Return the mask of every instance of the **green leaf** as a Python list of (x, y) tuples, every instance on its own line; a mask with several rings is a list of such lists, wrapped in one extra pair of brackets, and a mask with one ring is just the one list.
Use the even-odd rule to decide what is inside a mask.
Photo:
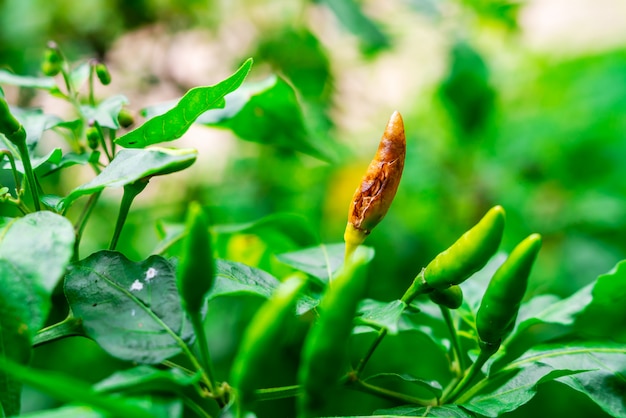
[(197, 122), (207, 125), (228, 128), (240, 138), (245, 140), (301, 152), (326, 161), (332, 160), (334, 156), (328, 148), (331, 144), (320, 144), (321, 138), (316, 138), (307, 123), (300, 103), (293, 87), (280, 77), (272, 76), (265, 80), (257, 83), (246, 84), (236, 91), (226, 97), (226, 107), (222, 110), (214, 110), (206, 112), (198, 118)]
[(309, 274), (318, 280), (322, 284), (327, 283), (334, 273), (343, 265), (345, 249), (345, 245), (342, 243), (338, 244), (324, 244), (292, 252), (275, 255), (276, 257), (282, 263)]
[(124, 105), (128, 104), (128, 99), (122, 95), (116, 95), (110, 97), (99, 103), (96, 107), (88, 106), (81, 106), (81, 109), (87, 120), (93, 120), (98, 122), (103, 127), (114, 129), (119, 129), (120, 126), (117, 118), (123, 106)]
[(183, 96), (175, 107), (163, 114), (152, 118), (136, 129), (116, 139), (116, 143), (126, 147), (141, 148), (156, 143), (178, 139), (185, 133), (198, 116), (210, 109), (225, 107), (224, 96), (238, 88), (246, 77), (252, 65), (252, 59), (248, 59), (234, 74), (225, 80), (213, 86), (207, 87), (197, 87), (190, 90)]
[(5, 70), (0, 70), (0, 84), (4, 84), (11, 85), (19, 87), (43, 89), (46, 90), (51, 90), (57, 87), (53, 77), (38, 77), (22, 76), (14, 74)]
[(626, 368), (626, 345), (590, 342), (573, 345), (554, 344), (537, 347), (529, 351), (521, 358), (477, 383), (475, 387), (456, 401), (473, 412), (490, 417), (496, 417), (503, 413), (516, 409), (530, 400), (535, 394), (540, 383), (552, 380), (557, 380), (587, 395), (603, 409), (613, 416), (626, 416), (626, 406), (623, 402), (624, 386), (625, 379), (623, 373)]
[(78, 198), (82, 196), (98, 192), (107, 187), (121, 187), (147, 177), (167, 174), (185, 169), (196, 161), (197, 151), (193, 149), (171, 149), (154, 147), (147, 149), (137, 149), (121, 150), (104, 170), (91, 181), (72, 190), (62, 201), (59, 209), (65, 209)]
[(199, 379), (201, 375), (189, 376), (177, 369), (160, 370), (149, 366), (141, 365), (133, 368), (117, 372), (95, 385), (94, 389), (99, 392), (115, 393), (118, 392), (130, 393), (149, 392), (159, 391), (160, 392), (175, 392), (179, 391), (183, 388), (196, 383)]
[(575, 328), (578, 332), (589, 338), (595, 339), (606, 338), (621, 342), (626, 343), (626, 303), (626, 261), (622, 261), (609, 273), (599, 276), (591, 292), (593, 298), (576, 319)]
[(110, 413), (114, 416), (125, 417), (142, 417), (149, 418), (154, 416), (143, 408), (132, 404), (120, 397), (113, 397), (97, 393), (90, 388), (89, 384), (51, 371), (43, 372), (28, 368), (2, 358), (0, 358), (0, 369), (13, 376), (17, 379), (62, 401), (75, 402), (83, 403), (94, 407), (104, 412)]
[(414, 376), (408, 374), (386, 373), (380, 373), (373, 375), (366, 378), (365, 381), (369, 382), (373, 380), (381, 380), (390, 381), (399, 380), (405, 382), (409, 382), (427, 390), (433, 394), (435, 398), (440, 398), (443, 391), (443, 389), (440, 383), (434, 380), (427, 380), (418, 378)]
[(84, 62), (72, 69), (71, 70), (69, 75), (70, 81), (74, 91), (79, 91), (84, 84), (88, 80), (91, 70), (91, 64), (88, 62)]
[(51, 159), (44, 164), (39, 165), (37, 172), (39, 176), (42, 177), (50, 175), (65, 168), (75, 165), (84, 165), (92, 163), (96, 163), (99, 159), (100, 155), (100, 151), (94, 151), (90, 152), (86, 152), (82, 154), (70, 153), (72, 152), (66, 154), (58, 161)]
[(269, 298), (274, 290), (280, 284), (279, 280), (265, 271), (248, 266), (242, 263), (225, 260), (216, 260), (216, 280), (207, 297), (209, 301), (220, 296), (236, 294), (251, 294), (258, 295), (265, 298)]
[(67, 405), (59, 408), (48, 410), (19, 415), (23, 418), (107, 418), (109, 415), (88, 406)]
[(459, 418), (474, 418), (473, 414), (469, 413), (459, 406), (453, 405), (441, 405), (443, 406), (427, 407), (403, 406), (387, 409), (383, 409), (375, 411), (376, 414), (382, 414), (386, 417), (404, 416), (421, 417)]
[(405, 303), (399, 300), (395, 300), (387, 303), (378, 301), (371, 299), (364, 299), (360, 304), (357, 312), (356, 325), (366, 325), (354, 327), (353, 333), (371, 332), (374, 329), (386, 328), (391, 336), (398, 333), (400, 319), (403, 312), (406, 307)]
[[(264, 298), (270, 298), (275, 289), (280, 285), (280, 281), (270, 274), (262, 270), (254, 268), (238, 262), (218, 259), (216, 262), (216, 276), (214, 285), (210, 290), (207, 296), (207, 300), (210, 301), (221, 296), (243, 294), (250, 294), (260, 296)], [(301, 314), (318, 305), (318, 299), (314, 298), (309, 295), (302, 295), (297, 304), (296, 313)]]
[(30, 153), (32, 153), (36, 147), (44, 131), (57, 124), (62, 121), (58, 116), (46, 114), (45, 115), (41, 109), (24, 109), (16, 107), (11, 107), (12, 113), (24, 127), (27, 135), (26, 142)]
[(381, 50), (390, 46), (390, 42), (387, 36), (380, 29), (377, 24), (364, 14), (359, 5), (355, 0), (318, 0), (327, 5), (336, 16), (339, 22), (347, 29), (359, 38), (363, 52), (367, 54), (373, 54)]
[(113, 251), (100, 251), (74, 264), (66, 276), (65, 285), (65, 293), (74, 316), (83, 320), (83, 326), (87, 335), (113, 356), (142, 364), (153, 364), (158, 363), (179, 353), (184, 341), (189, 341), (192, 335), (183, 335), (183, 326), (185, 319), (176, 285), (175, 269), (165, 258), (158, 256), (152, 256), (141, 262), (136, 263), (127, 259), (124, 255)]

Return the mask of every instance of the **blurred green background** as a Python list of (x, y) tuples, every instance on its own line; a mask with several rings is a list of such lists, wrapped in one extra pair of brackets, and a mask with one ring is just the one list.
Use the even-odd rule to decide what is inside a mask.
[[(157, 245), (156, 221), (175, 223), (182, 219), (187, 201), (195, 198), (205, 204), (215, 224), (241, 224), (280, 212), (300, 214), (322, 242), (341, 242), (349, 200), (374, 152), (390, 113), (397, 109), (403, 114), (407, 136), (407, 159), (403, 179), (391, 211), (367, 241), (376, 249), (370, 296), (382, 300), (397, 299), (423, 265), (452, 242), (496, 203), (507, 210), (507, 226), (502, 247), (506, 252), (532, 231), (544, 235), (544, 246), (532, 276), (529, 294), (552, 293), (565, 297), (613, 267), (626, 253), (626, 7), (618, 0), (600, 6), (592, 1), (432, 0), (342, 1), (114, 0), (0, 0), (0, 66), (22, 74), (37, 75), (46, 41), (55, 40), (73, 61), (96, 56), (110, 65), (114, 83), (98, 92), (103, 96), (126, 93), (134, 110), (181, 96), (189, 87), (218, 83), (250, 55), (256, 61), (248, 80), (257, 81), (277, 72), (295, 87), (304, 110), (308, 136), (333, 157), (328, 163), (300, 153), (288, 145), (276, 147), (237, 140), (230, 131), (200, 127), (189, 132), (180, 144), (200, 149), (200, 159), (188, 172), (155, 181), (135, 205), (123, 234), (121, 250), (134, 259), (145, 258)], [(283, 272), (271, 255), (301, 247), (306, 240), (271, 228), (254, 228), (222, 237), (218, 255), (261, 267), (279, 275)], [(35, 365), (62, 369), (94, 382), (118, 366), (111, 360), (95, 364), (94, 359), (107, 358), (95, 345), (84, 341), (68, 341), (36, 351)], [(540, 408), (544, 416), (600, 416), (599, 410), (587, 400), (555, 383), (514, 416), (525, 416), (529, 408)], [(86, 232), (82, 255), (107, 246), (120, 194), (107, 193)], [(215, 347), (226, 363), (252, 308), (243, 308)], [(64, 113), (51, 98), (7, 90), (21, 105), (40, 106), (52, 113)], [(77, 184), (71, 172), (51, 179), (50, 186), (60, 194)], [(24, 409), (39, 408), (51, 401), (27, 390)], [(291, 123), (288, 113), (277, 122), (277, 135), (282, 123)], [(66, 359), (67, 350), (80, 352), (82, 356)], [(215, 312), (236, 308), (216, 305)]]

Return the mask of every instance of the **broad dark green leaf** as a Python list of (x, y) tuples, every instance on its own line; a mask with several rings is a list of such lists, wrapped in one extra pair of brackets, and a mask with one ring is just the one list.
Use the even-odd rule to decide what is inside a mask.
[(318, 246), (303, 249), (298, 251), (275, 255), (279, 261), (296, 269), (304, 272), (318, 279), (323, 284), (328, 282), (330, 277), (340, 268), (344, 260), (345, 246), (343, 243), (337, 244), (322, 244)]
[(393, 335), (397, 333), (399, 328), (399, 322), (406, 305), (403, 301), (397, 300), (390, 302), (382, 302), (371, 299), (364, 299), (360, 304), (357, 313), (356, 324), (358, 325), (354, 328), (353, 333), (371, 332), (381, 328), (386, 328), (389, 334)]
[(62, 158), (58, 161), (51, 159), (47, 161), (39, 166), (37, 172), (40, 177), (50, 175), (62, 169), (75, 165), (85, 165), (91, 163), (96, 163), (99, 159), (100, 155), (100, 151), (93, 151), (91, 152), (87, 152), (82, 154), (68, 153), (62, 156)]
[(408, 374), (386, 373), (380, 373), (367, 377), (365, 380), (369, 382), (374, 381), (386, 380), (387, 381), (400, 380), (405, 382), (409, 382), (418, 386), (426, 389), (431, 392), (434, 397), (439, 398), (443, 392), (443, 388), (439, 382), (432, 380), (427, 380), (418, 378), (414, 376)]
[(457, 402), (473, 412), (490, 417), (496, 417), (503, 413), (516, 409), (530, 400), (535, 394), (540, 383), (552, 380), (558, 380), (587, 395), (603, 409), (613, 416), (626, 416), (626, 406), (623, 401), (626, 361), (626, 345), (599, 343), (582, 343), (577, 345), (556, 344), (540, 346), (529, 351), (519, 359), (477, 383), (475, 388), (460, 397)]
[(141, 417), (150, 418), (154, 416), (145, 409), (131, 403), (120, 397), (113, 397), (95, 392), (87, 383), (79, 381), (64, 375), (48, 371), (44, 373), (0, 358), (0, 369), (32, 387), (42, 391), (58, 399), (63, 401), (84, 403), (104, 412), (120, 417)]
[(328, 161), (334, 159), (334, 154), (329, 148), (331, 144), (321, 143), (322, 139), (316, 137), (308, 125), (302, 111), (301, 105), (292, 86), (278, 76), (273, 76), (261, 82), (246, 84), (236, 91), (226, 97), (226, 107), (222, 110), (214, 110), (206, 112), (197, 119), (198, 123), (227, 128), (242, 139), (305, 153), (317, 158)]
[(91, 181), (72, 190), (62, 201), (59, 209), (66, 208), (79, 197), (98, 192), (107, 187), (121, 187), (147, 177), (167, 174), (185, 169), (195, 162), (198, 152), (194, 149), (173, 149), (155, 147), (147, 149), (133, 149), (121, 150), (103, 171)]
[(359, 5), (355, 0), (317, 0), (328, 6), (337, 17), (338, 21), (347, 29), (359, 38), (362, 50), (367, 54), (372, 54), (390, 46), (390, 42), (386, 34), (379, 28), (377, 24), (364, 14)]
[(177, 369), (160, 370), (149, 366), (141, 365), (133, 368), (117, 372), (95, 385), (94, 389), (100, 392), (112, 393), (117, 392), (131, 393), (159, 391), (160, 392), (173, 392), (180, 391), (182, 388), (193, 384), (199, 380), (200, 375), (193, 376), (189, 376)]
[(0, 70), (0, 84), (4, 84), (11, 85), (19, 87), (43, 89), (46, 90), (51, 90), (57, 87), (53, 77), (39, 77), (23, 76), (14, 74), (5, 70)]
[(402, 406), (388, 409), (383, 409), (375, 411), (376, 414), (384, 414), (384, 417), (406, 416), (419, 417), (429, 417), (452, 418), (472, 418), (475, 416), (457, 405), (441, 405), (443, 406), (429, 407)]
[(114, 129), (119, 129), (120, 126), (117, 118), (121, 109), (122, 109), (123, 105), (128, 104), (128, 99), (122, 95), (117, 95), (109, 97), (100, 103), (95, 107), (85, 105), (80, 107), (87, 120), (93, 120), (98, 122), (103, 127)]
[(175, 268), (161, 256), (152, 256), (142, 262), (134, 263), (120, 253), (111, 251), (100, 251), (72, 265), (65, 281), (65, 293), (75, 317), (82, 318), (86, 334), (113, 356), (142, 364), (151, 364), (158, 363), (180, 352), (183, 341), (189, 341), (192, 336), (182, 332), (185, 318), (176, 286)]
[[(626, 344), (626, 298), (626, 261), (622, 261), (609, 273), (599, 276), (591, 291), (592, 299), (576, 319), (575, 324), (576, 330), (587, 337), (595, 339), (606, 338)], [(585, 291), (588, 287), (580, 291)]]
[(125, 147), (142, 148), (152, 144), (178, 139), (185, 133), (198, 116), (210, 109), (221, 108), (225, 106), (224, 96), (234, 91), (240, 86), (250, 70), (252, 63), (252, 59), (248, 59), (235, 73), (225, 80), (213, 86), (207, 87), (197, 87), (190, 90), (182, 97), (176, 106), (161, 115), (153, 117), (136, 129), (116, 139), (116, 143)]

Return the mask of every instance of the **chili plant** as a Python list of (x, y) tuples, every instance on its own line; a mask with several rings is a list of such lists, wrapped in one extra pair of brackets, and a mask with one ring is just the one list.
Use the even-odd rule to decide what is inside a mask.
[[(162, 241), (150, 257), (137, 263), (116, 249), (134, 199), (161, 176), (181, 171), (195, 162), (197, 151), (153, 146), (180, 138), (194, 122), (230, 128), (243, 139), (265, 142), (268, 125), (281, 118), (264, 121), (262, 115), (288, 114), (298, 124), (291, 147), (326, 160), (325, 149), (303, 138), (304, 118), (292, 87), (277, 75), (259, 83), (243, 83), (253, 64), (249, 59), (231, 76), (211, 86), (191, 88), (176, 104), (147, 109), (147, 121), (130, 131), (124, 130), (133, 124), (124, 96), (95, 100), (94, 84), (108, 84), (112, 77), (104, 63), (91, 61), (72, 67), (56, 44), (48, 45), (40, 77), (19, 76), (0, 69), (0, 84), (43, 90), (70, 103), (76, 116), (65, 120), (35, 110), (11, 107), (0, 97), (0, 137), (3, 143), (1, 166), (11, 182), (0, 189), (3, 207), (12, 208), (16, 215), (1, 219), (0, 249), (0, 416), (19, 416), (21, 387), (25, 383), (67, 403), (54, 410), (31, 413), (27, 416), (213, 417), (296, 416), (497, 416), (516, 409), (530, 401), (544, 382), (556, 381), (584, 394), (610, 416), (626, 416), (626, 340), (624, 336), (626, 266), (624, 262), (565, 300), (544, 294), (524, 299), (535, 258), (540, 254), (541, 236), (532, 233), (507, 256), (498, 250), (505, 229), (505, 209), (497, 205), (456, 241), (406, 281), (406, 291), (390, 302), (367, 298), (368, 268), (376, 249), (362, 245), (390, 208), (402, 175), (406, 145), (403, 119), (397, 111), (390, 117), (379, 148), (349, 206), (344, 243), (317, 244), (275, 256), (286, 274), (279, 278), (253, 266), (214, 257), (216, 236), (241, 231), (256, 232), (258, 227), (299, 229), (294, 217), (275, 216), (238, 226), (212, 225), (201, 203), (190, 202), (186, 224), (163, 230)], [(112, 356), (129, 364), (94, 386), (62, 374), (40, 371), (28, 365), (34, 349), (68, 337), (91, 339)], [(251, 294), (266, 300), (249, 322), (226, 373), (217, 374), (209, 343), (220, 336), (207, 332), (207, 315), (218, 298)], [(89, 254), (80, 254), (83, 232), (104, 192), (115, 186), (124, 190), (108, 247)], [(92, 179), (60, 196), (47, 193), (40, 180), (49, 174), (78, 165), (92, 167)], [(416, 363), (410, 370), (398, 369), (395, 359), (382, 355), (386, 339), (400, 341), (407, 334), (420, 334), (429, 346), (404, 344), (393, 355)], [(44, 130), (55, 130), (67, 140), (70, 151), (56, 149), (37, 157), (35, 148)], [(67, 317), (58, 323), (48, 323), (53, 291), (60, 285), (67, 302)], [(421, 365), (443, 359), (448, 368), (437, 380), (419, 372)], [(361, 393), (368, 402), (341, 404), (347, 393)], [(69, 217), (69, 207), (81, 204), (78, 217)], [(280, 108), (268, 97), (283, 97)], [(281, 370), (281, 384), (272, 376)], [(87, 94), (79, 93), (86, 82)]]

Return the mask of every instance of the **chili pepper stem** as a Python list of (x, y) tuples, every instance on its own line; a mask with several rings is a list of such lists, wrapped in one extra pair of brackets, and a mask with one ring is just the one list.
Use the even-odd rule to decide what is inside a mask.
[(144, 190), (148, 183), (148, 179), (141, 179), (125, 186), (124, 187), (124, 191), (120, 206), (120, 211), (119, 211), (114, 233), (109, 246), (109, 250), (115, 250), (123, 227), (130, 209), (132, 203), (136, 196)]
[(432, 291), (432, 289), (426, 282), (424, 276), (424, 270), (423, 268), (416, 277), (411, 285), (402, 297), (401, 301), (409, 305), (413, 299), (418, 296)]
[(301, 393), (302, 389), (301, 385), (291, 385), (293, 386), (276, 387), (272, 388), (258, 389), (255, 392), (255, 398), (260, 401), (269, 400), (275, 400), (288, 398), (297, 396)]
[(200, 312), (190, 312), (189, 315), (196, 337), (200, 354), (200, 361), (205, 374), (209, 383), (209, 391), (215, 395), (216, 395), (216, 399), (221, 406), (223, 406), (223, 399), (221, 399), (221, 394), (215, 393), (217, 386), (207, 342), (207, 338)]
[(79, 257), (79, 249), (80, 243), (84, 229), (89, 218), (102, 192), (101, 191), (93, 194), (90, 197), (82, 211), (79, 218), (75, 224), (74, 227), (76, 239), (75, 238), (73, 259), (78, 261)]
[(57, 323), (44, 328), (37, 332), (33, 339), (33, 347), (36, 347), (71, 336), (85, 336), (82, 324), (82, 319), (74, 317), (71, 310), (67, 317), (63, 320)]
[(453, 370), (457, 376), (461, 377), (465, 369), (464, 358), (461, 349), (460, 340), (456, 330), (452, 316), (449, 308), (439, 305), (441, 312), (451, 337), (452, 351), (454, 362)]
[(462, 380), (456, 385), (450, 388), (451, 392), (442, 394), (442, 403), (449, 403), (454, 401), (459, 395), (463, 393), (480, 372), (482, 367), (487, 361), (497, 350), (497, 348), (494, 350), (489, 350), (481, 349), (480, 353), (477, 359), (466, 372)]

